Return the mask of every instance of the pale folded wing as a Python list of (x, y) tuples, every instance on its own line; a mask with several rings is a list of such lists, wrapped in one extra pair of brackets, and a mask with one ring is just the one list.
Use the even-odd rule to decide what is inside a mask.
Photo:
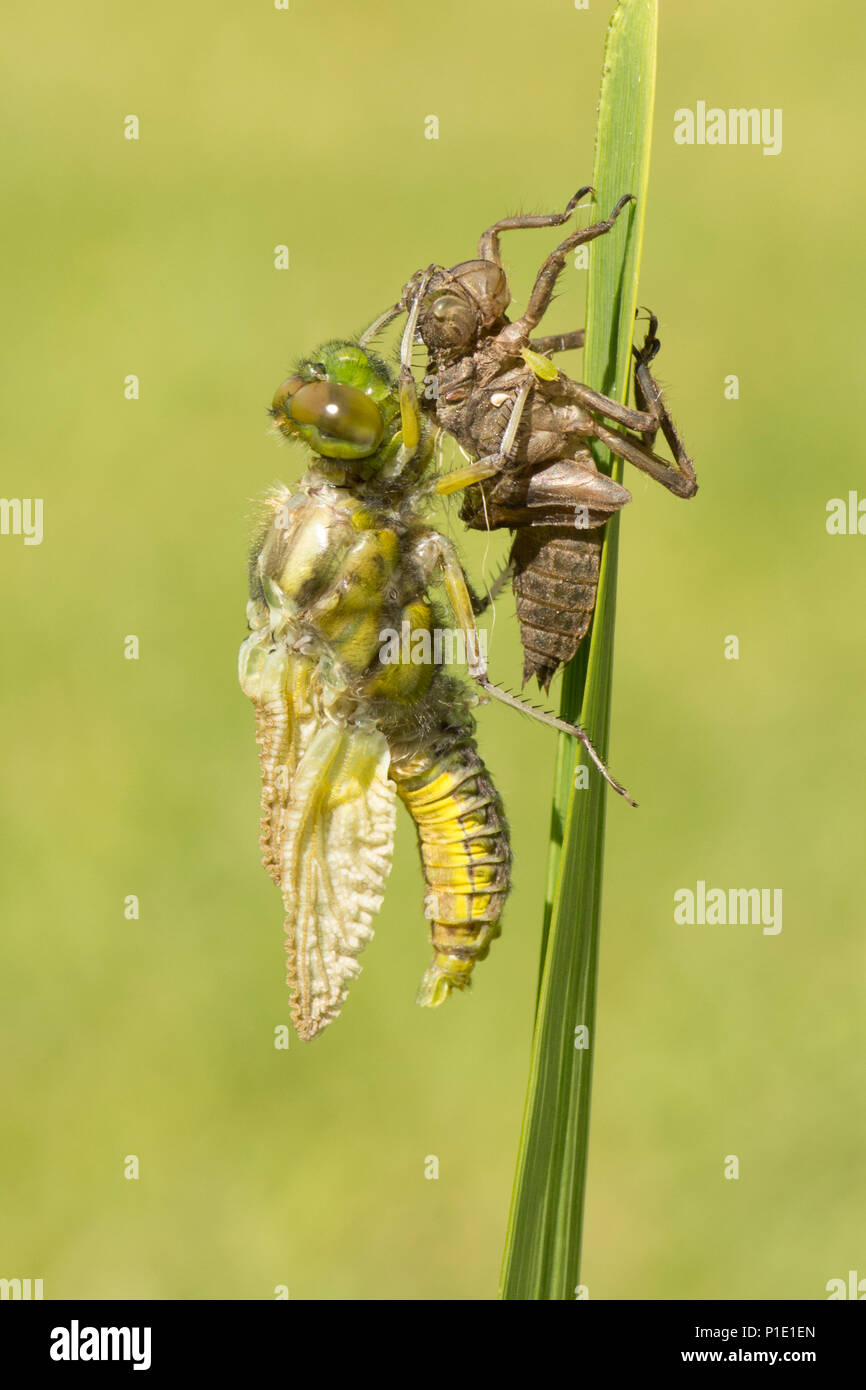
[(314, 1038), (340, 1011), (349, 981), (361, 971), (357, 958), (373, 934), (373, 921), (381, 905), (392, 858), (396, 812), (396, 791), (388, 775), (390, 757), (386, 740), (379, 730), (321, 719), (309, 691), (315, 663), (281, 649), (267, 651), (254, 633), (241, 664), (243, 687), (256, 706), (262, 775), (262, 854), (266, 869), (282, 887), (286, 916), (287, 979), (292, 992), (292, 1019), (301, 1038)]

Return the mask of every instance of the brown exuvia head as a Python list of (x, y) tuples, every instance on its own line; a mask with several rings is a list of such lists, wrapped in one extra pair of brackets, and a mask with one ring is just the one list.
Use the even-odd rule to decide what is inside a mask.
[(420, 310), (418, 324), (419, 334), (428, 350), (465, 352), (472, 349), (480, 337), (502, 322), (511, 297), (503, 269), (491, 261), (473, 260), (460, 263), (449, 270), (436, 272), (430, 280)]

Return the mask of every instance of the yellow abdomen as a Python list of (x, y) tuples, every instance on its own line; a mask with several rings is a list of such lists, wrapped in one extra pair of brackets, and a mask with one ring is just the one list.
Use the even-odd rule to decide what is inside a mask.
[(424, 749), (399, 752), (391, 759), (390, 774), (416, 825), (426, 883), (425, 914), (432, 921), (431, 938), (435, 955), (419, 989), (418, 1002), (431, 1007), (442, 1003), (452, 989), (465, 989), (475, 962), (487, 955), (490, 943), (500, 932), (499, 922), (509, 888), (511, 855), (507, 826), (499, 796), (467, 730), (455, 730), (452, 745), (435, 753)]

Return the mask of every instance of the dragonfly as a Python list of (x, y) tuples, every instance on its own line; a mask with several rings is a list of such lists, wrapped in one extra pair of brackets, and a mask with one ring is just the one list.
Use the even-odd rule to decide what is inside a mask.
[[(596, 601), (605, 523), (631, 499), (631, 492), (598, 469), (589, 446), (595, 440), (684, 499), (697, 493), (696, 472), (649, 366), (659, 352), (658, 321), (651, 313), (644, 343), (634, 349), (634, 409), (566, 376), (550, 359), (555, 353), (584, 346), (584, 330), (534, 338), (571, 251), (608, 233), (632, 196), (622, 196), (608, 217), (569, 234), (543, 261), (524, 311), (513, 322), (505, 315), (511, 299), (499, 238), (505, 230), (562, 226), (591, 187), (577, 191), (561, 213), (501, 218), (480, 236), (476, 258), (445, 269), (432, 266), (407, 281), (400, 300), (371, 324), (361, 341), (368, 341), (398, 313), (418, 310), (417, 336), (427, 350), (432, 387), (423, 403), (441, 432), (454, 438), (471, 462), (441, 477), (436, 488), (441, 494), (464, 493), (460, 517), (473, 530), (511, 529), (514, 536), (503, 584), (511, 577), (524, 655), (523, 684), (534, 677), (545, 692), (557, 671), (574, 656), (590, 627)], [(672, 463), (653, 450), (660, 430), (672, 451)]]
[[(254, 705), (261, 776), (260, 846), (264, 868), (282, 891), (292, 1022), (301, 1039), (314, 1039), (339, 1014), (382, 903), (393, 854), (396, 802), (402, 800), (417, 830), (433, 954), (418, 993), (418, 1003), (434, 1008), (462, 989), (498, 934), (511, 879), (511, 848), (503, 803), (476, 746), (473, 707), (491, 697), (520, 710), (523, 702), (490, 680), (463, 566), (453, 542), (430, 525), (426, 513), (435, 484), (433, 430), (421, 411), (411, 372), (397, 377), (383, 359), (356, 340), (330, 341), (300, 362), (274, 395), (271, 412), (276, 432), (307, 445), (309, 467), (294, 490), (280, 484), (267, 495), (250, 563), (249, 632), (239, 651), (239, 684)], [(416, 661), (416, 650), (449, 616), (464, 639), (469, 683), (448, 669), (443, 658)], [(583, 729), (537, 711), (528, 712), (580, 740), (617, 790)], [(428, 589), (442, 579), (451, 615), (434, 605)], [(402, 354), (411, 353), (419, 306), (408, 315)], [(382, 637), (396, 631), (409, 639), (396, 645)]]

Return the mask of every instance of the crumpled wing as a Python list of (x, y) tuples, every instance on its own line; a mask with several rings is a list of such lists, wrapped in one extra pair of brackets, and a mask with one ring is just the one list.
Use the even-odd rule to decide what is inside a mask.
[[(243, 642), (239, 656), (239, 678), (242, 689), (254, 704), (262, 784), (260, 834), (259, 844), (264, 868), (276, 883), (280, 883), (279, 856), (280, 821), (288, 801), (289, 789), (303, 741), (309, 741), (317, 721), (308, 700), (304, 702), (304, 687), (298, 683), (299, 663), (284, 646), (276, 646), (267, 631), (258, 630)], [(304, 738), (304, 722), (312, 727)]]
[(388, 774), (390, 754), (381, 731), (323, 720), (309, 689), (315, 663), (273, 643), (265, 633), (256, 632), (242, 645), (240, 661), (241, 686), (255, 704), (262, 779), (261, 849), (264, 867), (282, 889), (286, 915), (287, 980), (292, 992), (292, 1019), (299, 1036), (312, 1039), (340, 1012), (349, 981), (361, 972), (357, 957), (373, 935), (373, 920), (380, 907), (392, 859), (396, 814), (396, 789)]
[(318, 730), (299, 760), (280, 827), (280, 878), (286, 913), (287, 980), (293, 993), (291, 1017), (301, 1038), (313, 1038), (338, 1014), (347, 993), (348, 982), (361, 972), (357, 958), (373, 934), (373, 919), (380, 909), (393, 852), (396, 812), (396, 789), (388, 774), (390, 756), (386, 740), (380, 731), (327, 723)]

